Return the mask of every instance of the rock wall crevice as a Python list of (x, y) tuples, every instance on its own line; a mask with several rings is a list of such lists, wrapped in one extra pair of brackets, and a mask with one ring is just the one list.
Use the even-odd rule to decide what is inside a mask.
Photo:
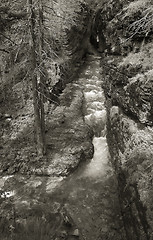
[[(152, 1), (147, 1), (143, 4), (141, 0), (135, 1), (117, 1), (113, 0), (101, 10), (102, 19), (104, 24), (101, 26), (106, 42), (106, 48), (101, 60), (102, 78), (102, 86), (105, 92), (107, 111), (107, 137), (111, 159), (113, 165), (117, 176), (119, 196), (121, 208), (127, 239), (152, 239), (153, 235), (152, 222), (153, 224), (153, 215), (152, 206), (153, 193), (151, 185), (152, 180), (153, 135), (152, 108), (153, 102), (152, 98), (153, 94), (152, 82), (153, 76), (153, 71), (151, 62), (152, 56), (152, 40), (153, 42), (152, 28), (147, 28), (150, 20), (147, 17), (153, 9)], [(145, 26), (142, 32), (138, 27), (139, 20)]]

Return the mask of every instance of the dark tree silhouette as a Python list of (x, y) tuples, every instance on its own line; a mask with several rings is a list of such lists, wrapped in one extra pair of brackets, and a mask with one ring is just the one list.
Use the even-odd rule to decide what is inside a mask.
[(44, 87), (44, 79), (43, 72), (41, 71), (43, 63), (42, 55), (43, 35), (43, 31), (42, 27), (43, 21), (43, 15), (42, 4), (41, 0), (38, 1), (38, 16), (36, 16), (36, 13), (33, 1), (32, 0), (28, 0), (29, 16), (29, 23), (31, 38), (30, 45), (31, 43), (31, 58), (32, 76), (32, 80), (33, 102), (34, 107), (35, 127), (35, 132), (37, 148), (37, 152), (39, 156), (44, 155), (45, 155), (46, 151), (45, 140), (45, 126), (44, 107), (44, 93), (43, 95)]

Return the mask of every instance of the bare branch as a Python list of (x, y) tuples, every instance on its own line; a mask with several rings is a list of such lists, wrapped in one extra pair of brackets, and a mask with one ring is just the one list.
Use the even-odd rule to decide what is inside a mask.
[(17, 44), (8, 37), (4, 35), (4, 34), (0, 32), (0, 36), (1, 35), (5, 38), (7, 39), (15, 45), (17, 46)]
[[(48, 97), (44, 94), (38, 90), (35, 90), (46, 99), (51, 102), (56, 103), (54, 104), (61, 105), (59, 103)], [(54, 95), (55, 94), (51, 93), (52, 94)], [(56, 96), (57, 95), (55, 95), (55, 96)]]
[(51, 7), (45, 5), (43, 6), (53, 11), (56, 16), (63, 19), (63, 17), (62, 17), (56, 13), (56, 11)]
[(0, 49), (0, 51), (7, 53), (11, 53), (10, 52), (4, 49)]

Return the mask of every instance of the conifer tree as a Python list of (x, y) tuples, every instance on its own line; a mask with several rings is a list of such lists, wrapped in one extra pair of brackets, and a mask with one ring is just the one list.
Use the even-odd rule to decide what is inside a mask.
[(31, 37), (30, 41), (31, 49), (31, 58), (32, 76), (32, 80), (33, 102), (34, 107), (35, 127), (35, 133), (37, 148), (37, 152), (40, 157), (46, 153), (45, 138), (45, 126), (44, 105), (44, 81), (43, 70), (41, 71), (43, 63), (42, 55), (43, 41), (43, 31), (42, 26), (43, 22), (43, 18), (42, 1), (38, 0), (38, 17), (37, 15), (35, 7), (33, 0), (28, 0), (29, 18), (30, 33)]

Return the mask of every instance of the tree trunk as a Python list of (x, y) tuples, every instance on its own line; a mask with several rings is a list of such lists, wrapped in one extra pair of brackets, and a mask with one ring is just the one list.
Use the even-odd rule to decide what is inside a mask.
[[(31, 43), (30, 41), (31, 47), (31, 60), (32, 74), (33, 74), (32, 78), (32, 82), (33, 100), (34, 109), (35, 125), (35, 132), (37, 148), (37, 152), (39, 156), (40, 156), (44, 155), (46, 151), (45, 152), (44, 145), (45, 147), (44, 140), (44, 132), (45, 134), (44, 125), (44, 121), (42, 125), (42, 119), (44, 120), (44, 112), (42, 104), (42, 97), (39, 97), (38, 80), (38, 73), (37, 58), (36, 54), (37, 50), (36, 39), (35, 28), (35, 24), (36, 20), (35, 15), (33, 8), (33, 2), (32, 0), (28, 0), (29, 14), (29, 21), (31, 37)], [(40, 92), (40, 96), (42, 96), (42, 95)]]
[(44, 102), (44, 91), (45, 81), (44, 64), (44, 60), (42, 56), (43, 54), (43, 21), (43, 11), (42, 0), (39, 0), (39, 56), (40, 70), (40, 110), (41, 128), (42, 132), (43, 148), (43, 154), (46, 154), (46, 150), (45, 133), (45, 119)]

